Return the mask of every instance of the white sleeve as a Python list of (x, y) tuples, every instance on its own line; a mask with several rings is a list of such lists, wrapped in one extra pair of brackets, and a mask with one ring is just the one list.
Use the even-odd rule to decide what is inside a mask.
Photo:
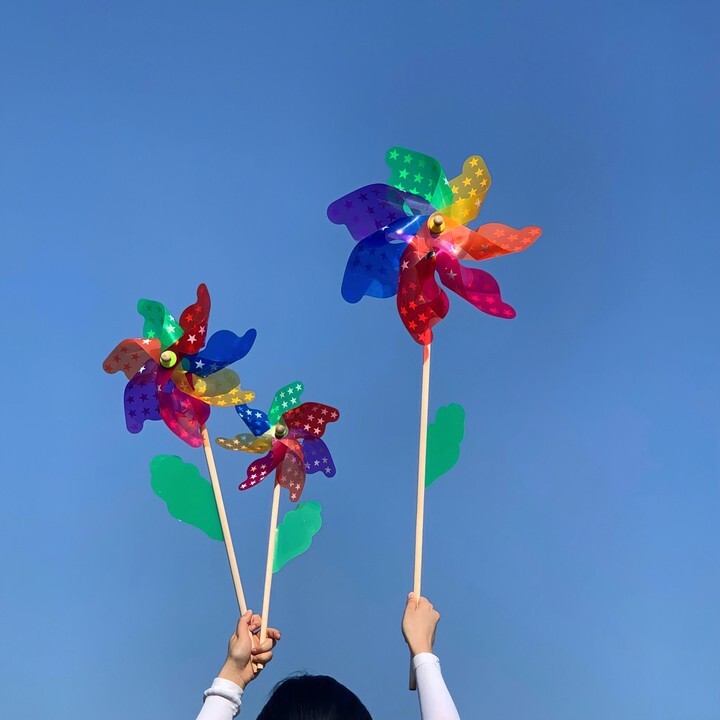
[(460, 720), (458, 712), (442, 677), (439, 659), (432, 653), (420, 653), (413, 657), (412, 663), (415, 670), (418, 694), (422, 720)]
[(243, 691), (239, 686), (231, 681), (221, 678), (215, 678), (212, 685), (204, 694), (204, 704), (196, 720), (231, 720), (239, 713)]

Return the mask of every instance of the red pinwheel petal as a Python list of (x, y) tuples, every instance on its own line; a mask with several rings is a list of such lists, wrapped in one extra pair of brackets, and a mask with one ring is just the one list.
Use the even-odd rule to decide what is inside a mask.
[(436, 259), (433, 253), (423, 254), (417, 251), (414, 245), (409, 245), (402, 257), (397, 304), (401, 319), (406, 328), (416, 342), (426, 345), (432, 342), (433, 336), (431, 328), (447, 314), (449, 307), (447, 295), (437, 283), (434, 276)]
[(131, 338), (121, 341), (103, 362), (103, 369), (111, 375), (121, 370), (126, 376), (130, 380), (140, 371), (147, 360), (151, 359), (158, 363), (160, 362), (160, 341), (156, 339)]
[(294, 437), (322, 437), (326, 428), (327, 423), (339, 420), (339, 410), (321, 403), (309, 402), (304, 403), (282, 415), (282, 419)]
[(509, 305), (502, 301), (500, 288), (497, 282), (488, 272), (475, 268), (468, 268), (461, 265), (456, 257), (442, 250), (437, 256), (437, 270), (442, 283), (447, 287), (465, 299), (481, 311), (500, 318), (511, 319), (515, 317), (515, 310)]
[(302, 448), (298, 442), (288, 438), (278, 442), (285, 445), (287, 449), (286, 454), (281, 464), (277, 474), (277, 483), (288, 490), (291, 502), (298, 502), (304, 488), (306, 476), (304, 464)]
[(201, 430), (210, 415), (210, 407), (196, 398), (190, 396), (179, 390), (169, 378), (171, 371), (164, 370), (158, 371), (157, 382), (158, 396), (160, 415), (168, 427), (182, 440), (192, 447), (199, 447), (203, 444)]
[(197, 301), (185, 309), (180, 316), (179, 323), (184, 332), (183, 336), (173, 345), (173, 349), (183, 353), (196, 353), (204, 347), (211, 303), (207, 286), (203, 283), (197, 287)]
[(246, 478), (239, 486), (240, 491), (246, 490), (258, 484), (282, 462), (288, 450), (287, 446), (277, 441), (275, 441), (271, 450), (268, 454), (258, 460), (254, 461), (248, 468)]
[(464, 226), (453, 227), (440, 236), (440, 244), (450, 243), (455, 246), (457, 255), (461, 258), (469, 255), (476, 260), (484, 260), (524, 250), (540, 237), (542, 230), (537, 227), (530, 226), (520, 229), (516, 229), (500, 223), (491, 223), (480, 226), (476, 231)]

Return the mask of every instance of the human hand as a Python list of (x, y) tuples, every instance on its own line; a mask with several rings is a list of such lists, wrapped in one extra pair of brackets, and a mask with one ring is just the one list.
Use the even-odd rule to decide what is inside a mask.
[(420, 597), (418, 601), (412, 591), (409, 595), (402, 622), (402, 632), (413, 656), (423, 652), (432, 652), (436, 628), (441, 615), (436, 611), (431, 603), (424, 597)]
[(227, 658), (218, 676), (232, 681), (244, 689), (248, 683), (256, 678), (263, 666), (272, 660), (273, 654), (272, 650), (281, 637), (280, 632), (273, 628), (267, 628), (267, 639), (260, 644), (259, 632), (262, 621), (261, 616), (248, 611), (238, 621), (236, 630), (229, 640)]

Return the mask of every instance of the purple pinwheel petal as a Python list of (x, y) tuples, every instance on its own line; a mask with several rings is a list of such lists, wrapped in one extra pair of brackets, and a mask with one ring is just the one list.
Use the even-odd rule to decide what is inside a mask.
[(132, 433), (139, 433), (142, 429), (145, 420), (160, 420), (161, 418), (155, 382), (159, 366), (156, 362), (150, 359), (146, 359), (144, 365), (126, 385), (124, 393), (124, 408), (127, 429)]
[(211, 407), (199, 399), (186, 394), (177, 388), (173, 382), (159, 376), (158, 384), (162, 389), (158, 391), (158, 398), (161, 417), (168, 427), (182, 440), (192, 447), (200, 447), (203, 443), (201, 429), (209, 417)]
[(271, 426), (267, 414), (262, 411), (252, 408), (248, 405), (238, 405), (234, 407), (250, 431), (257, 437), (262, 435), (269, 430)]
[(318, 438), (308, 438), (303, 441), (302, 446), (306, 473), (310, 474), (319, 472), (323, 472), (327, 477), (333, 477), (336, 473), (336, 468), (333, 459), (327, 446), (323, 440)]
[(277, 441), (275, 441), (271, 450), (268, 454), (259, 459), (255, 460), (248, 466), (245, 480), (240, 484), (238, 489), (242, 491), (246, 490), (258, 484), (282, 462), (288, 450), (287, 446)]
[(387, 242), (385, 231), (379, 231), (360, 241), (353, 249), (347, 263), (341, 290), (342, 296), (347, 302), (355, 303), (365, 296), (380, 298), (392, 297), (397, 293), (399, 276), (400, 258), (407, 246), (405, 242)]
[(237, 336), (234, 332), (227, 330), (219, 330), (209, 338), (204, 349), (196, 354), (188, 355), (183, 359), (183, 368), (188, 372), (201, 377), (206, 377), (246, 356), (254, 344), (257, 334), (256, 329), (250, 329), (242, 336)]
[(422, 198), (385, 184), (371, 184), (358, 189), (334, 201), (328, 208), (328, 217), (333, 223), (345, 225), (354, 239), (359, 241), (379, 230), (410, 214), (405, 209), (405, 203), (419, 206), (425, 202)]

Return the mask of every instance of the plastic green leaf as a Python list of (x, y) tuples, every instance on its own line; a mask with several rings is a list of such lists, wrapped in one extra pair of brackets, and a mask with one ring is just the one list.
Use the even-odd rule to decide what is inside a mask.
[(268, 416), (268, 420), (272, 425), (276, 424), (284, 413), (296, 407), (300, 404), (300, 398), (305, 386), (299, 382), (294, 382), (278, 390), (273, 400)]
[(451, 404), (439, 408), (436, 414), (435, 422), (428, 425), (426, 471), (425, 486), (429, 487), (436, 479), (449, 470), (457, 463), (460, 453), (460, 446), (464, 436), (465, 412), (461, 405)]
[(279, 571), (288, 562), (308, 550), (311, 545), (313, 536), (320, 530), (322, 524), (321, 507), (320, 503), (313, 501), (298, 504), (297, 509), (287, 512), (277, 529), (276, 544), (273, 567), (273, 572)]
[(173, 344), (184, 334), (182, 329), (162, 303), (152, 300), (140, 299), (137, 306), (138, 311), (145, 319), (143, 327), (143, 338), (159, 338), (162, 351)]
[(437, 208), (442, 208), (452, 203), (453, 194), (444, 172), (440, 164), (436, 159), (418, 152), (400, 147), (393, 147), (386, 152), (386, 161), (391, 170), (391, 175), (388, 183), (399, 190), (413, 193), (423, 197)]
[(172, 516), (181, 521), (199, 528), (214, 540), (223, 541), (223, 534), (211, 484), (201, 475), (197, 467), (191, 463), (186, 463), (176, 456), (168, 455), (158, 455), (150, 462), (151, 484), (154, 491), (167, 505), (168, 510)]

